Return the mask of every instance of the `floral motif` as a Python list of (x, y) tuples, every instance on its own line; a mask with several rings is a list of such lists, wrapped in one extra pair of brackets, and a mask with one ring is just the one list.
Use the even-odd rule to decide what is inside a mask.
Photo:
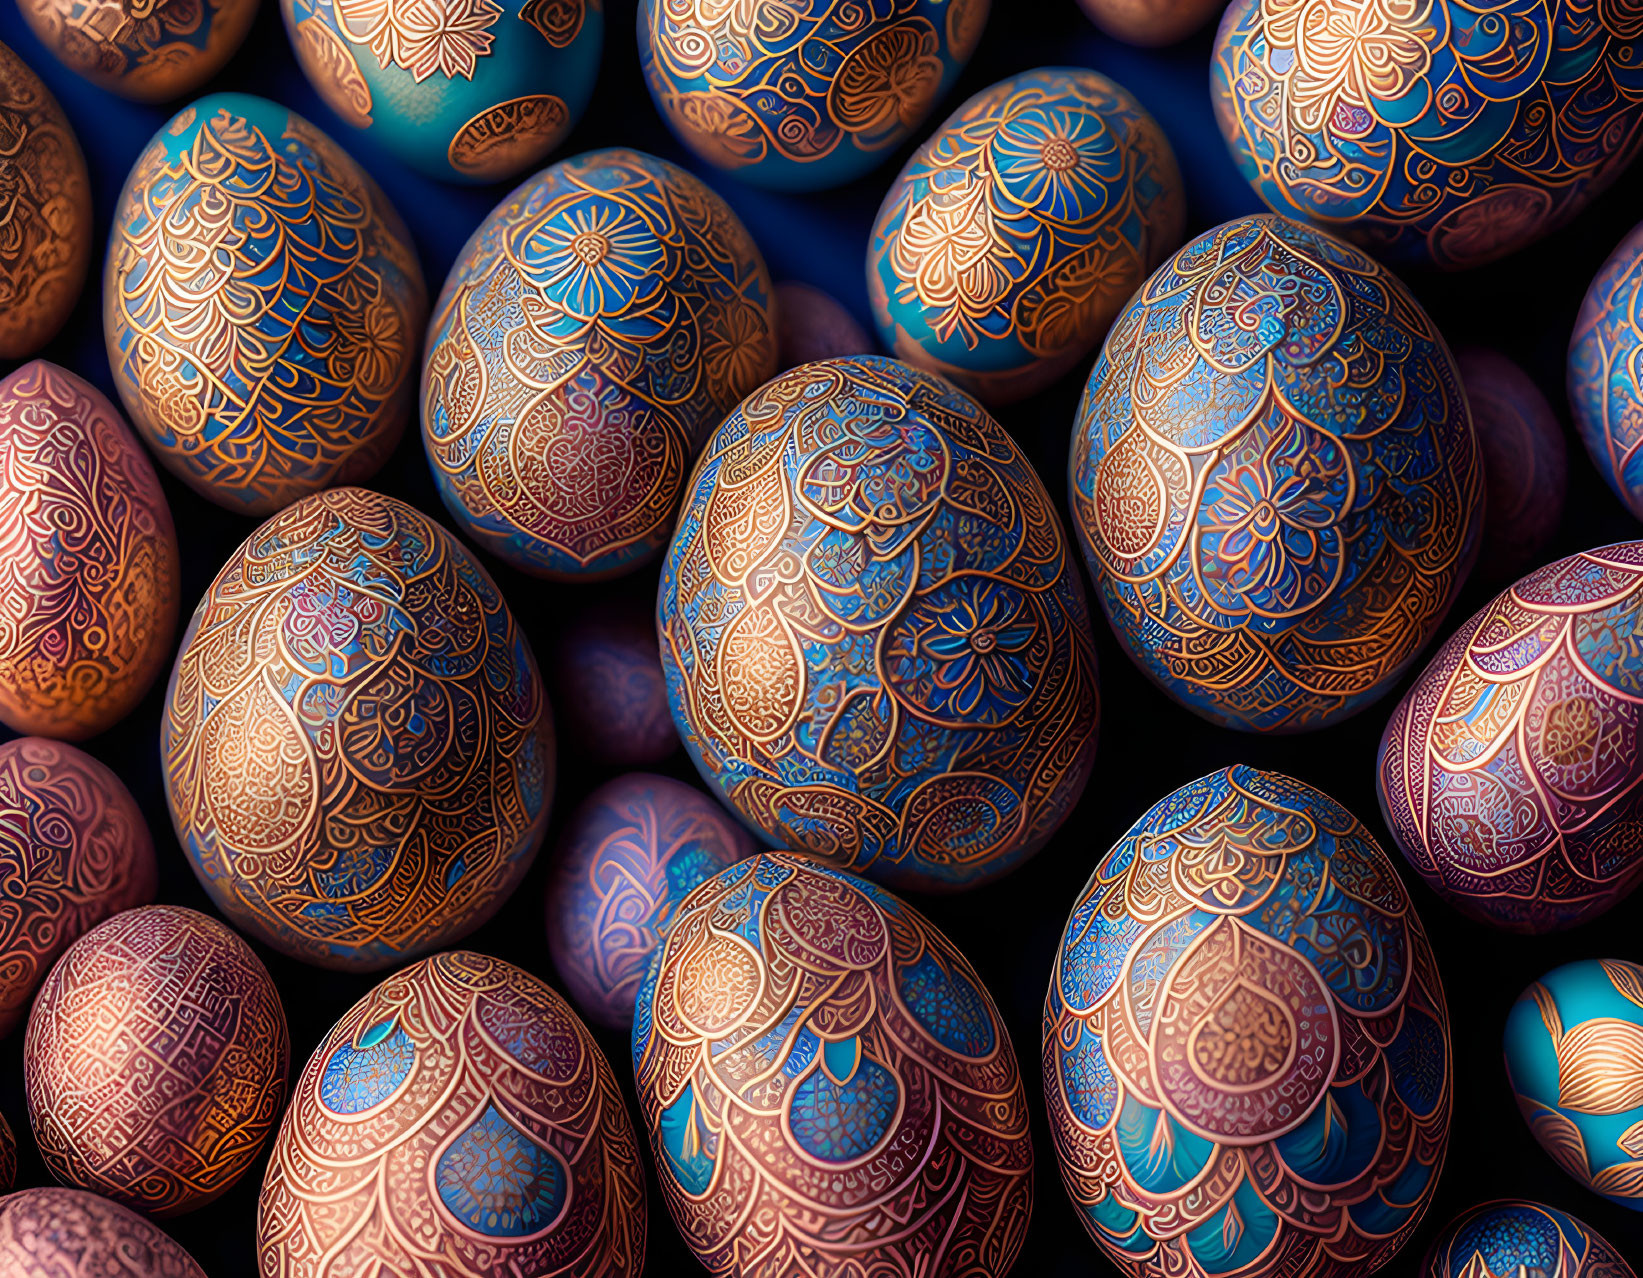
[(567, 204), (554, 217), (535, 224), (523, 251), (531, 256), (532, 276), (540, 281), (545, 297), (579, 320), (619, 315), (656, 289), (665, 259), (664, 244), (636, 210), (617, 204)]
[(1027, 652), (1040, 632), (1025, 594), (1004, 582), (973, 576), (956, 577), (937, 592), (917, 598), (901, 622), (887, 662), (911, 665), (917, 674), (890, 677), (905, 697), (914, 683), (923, 695), (909, 698), (917, 707), (946, 722), (996, 726), (1012, 719), (1033, 697), (1034, 673)]

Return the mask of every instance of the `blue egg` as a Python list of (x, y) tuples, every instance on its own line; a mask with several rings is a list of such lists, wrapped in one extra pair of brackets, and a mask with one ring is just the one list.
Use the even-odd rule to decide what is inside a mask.
[(1501, 1200), (1477, 1206), (1454, 1220), (1429, 1248), (1420, 1278), (1634, 1278), (1633, 1272), (1615, 1248), (1583, 1222), (1550, 1206), (1526, 1200)]
[(1643, 384), (1639, 371), (1643, 353), (1643, 332), (1638, 331), (1637, 310), (1643, 295), (1643, 227), (1641, 223), (1617, 246), (1590, 285), (1577, 318), (1568, 354), (1566, 387), (1574, 421), (1595, 468), (1635, 517), (1643, 517)]
[(281, 10), (301, 67), (319, 94), (345, 122), (368, 131), (406, 163), (439, 180), (474, 183), (497, 181), (536, 166), (567, 137), (585, 108), (597, 78), (604, 33), (604, 0), (284, 0)]

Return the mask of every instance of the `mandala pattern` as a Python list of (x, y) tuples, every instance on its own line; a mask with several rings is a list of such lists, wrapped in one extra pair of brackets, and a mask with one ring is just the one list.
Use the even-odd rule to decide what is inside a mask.
[(373, 181), (323, 133), (284, 107), (247, 95), (219, 94), (201, 100), (172, 118), (138, 158), (116, 209), (104, 287), (105, 338), (116, 383), (134, 422), (166, 467), (203, 496), (242, 514), (266, 514), (326, 486), (359, 481), (374, 473), (397, 442), (412, 404), (415, 354), (427, 303), (420, 268), (404, 225)]
[(650, 958), (666, 935), (681, 901), (703, 881), (757, 851), (755, 843), (728, 813), (693, 788), (661, 776), (630, 774), (606, 783), (585, 800), (561, 835), (548, 889), (547, 938), (557, 971), (583, 1013), (601, 1024), (626, 1031), (633, 1022), (635, 996)]
[(189, 95), (220, 71), (243, 43), (257, 12), (257, 0), (19, 0), (19, 10), (42, 42), (69, 68), (107, 90), (137, 101), (154, 103)]
[(646, 1193), (638, 1145), (611, 1068), (581, 1022), (552, 989), (512, 964), (460, 950), (424, 960), (390, 977), (348, 1011), (318, 1046), (297, 1084), (268, 1168), (259, 1207), (258, 1243), (261, 1278), (349, 1278), (371, 1274), (438, 1274), (445, 1278), (638, 1278), (645, 1257)]
[(686, 1243), (714, 1275), (752, 1278), (866, 1273), (917, 1274), (924, 1278), (1008, 1274), (1024, 1239), (1031, 1213), (1032, 1155), (1025, 1095), (1012, 1046), (991, 999), (968, 962), (927, 920), (893, 896), (862, 880), (793, 853), (775, 852), (744, 860), (704, 883), (685, 899), (640, 991), (632, 1037), (638, 1094), (667, 1204)]
[(1437, 892), (1471, 916), (1517, 932), (1543, 932), (1574, 926), (1607, 910), (1643, 880), (1643, 658), (1634, 635), (1643, 622), (1643, 542), (1627, 542), (1570, 557), (1525, 576), (1470, 619), (1442, 648), (1401, 702), (1384, 732), (1377, 761), (1382, 812), (1407, 860)]
[(1626, 237), (1604, 264), (1586, 294), (1571, 339), (1567, 369), (1568, 398), (1576, 426), (1596, 469), (1633, 515), (1643, 519), (1643, 353), (1643, 331), (1639, 327), (1638, 310), (1643, 294), (1643, 228), (1641, 224)]
[(1065, 1184), (1091, 1236), (1129, 1278), (1242, 1274), (1360, 1278), (1386, 1263), (1414, 1231), (1430, 1199), (1445, 1154), (1453, 1097), (1450, 1034), (1444, 994), (1424, 932), (1393, 866), (1359, 822), (1325, 795), (1286, 776), (1239, 766), (1189, 783), (1155, 805), (1104, 858), (1074, 906), (1051, 977), (1044, 1018), (1043, 1069), (1046, 1103)]
[(292, 957), (334, 968), (381, 969), (456, 940), (488, 919), (524, 877), (537, 851), (549, 816), (554, 761), (551, 717), (533, 656), (492, 580), (450, 534), (403, 502), (358, 489), (340, 489), (310, 497), (265, 523), (227, 562), (194, 614), (174, 670), (162, 732), (162, 754), (173, 823), (197, 874), (217, 905), (237, 926)]
[(1643, 5), (1636, 0), (1554, 0), (1530, 5), (1507, 0), (1468, 4), (1458, 0), (1234, 0), (1223, 18), (1211, 67), (1211, 97), (1234, 160), (1260, 197), (1274, 210), (1336, 229), (1387, 261), (1461, 270), (1514, 253), (1574, 216), (1630, 163), (1643, 140)]
[(0, 1270), (13, 1278), (163, 1278), (207, 1278), (185, 1250), (142, 1217), (102, 1197), (76, 1189), (51, 1187), (29, 1189), (0, 1198)]
[(60, 1181), (94, 1191), (152, 1216), (166, 1217), (197, 1209), (226, 1192), (253, 1163), (278, 1122), (286, 1099), (290, 1044), (283, 1007), (267, 969), (239, 936), (211, 918), (177, 906), (155, 905), (126, 911), (102, 923), (70, 946), (45, 980), (29, 1018), (24, 1054), (24, 1079), (33, 1134), (47, 1168)]
[(900, 887), (949, 892), (1003, 874), (1037, 851), (1076, 803), (1092, 766), (1098, 709), (1096, 666), (1085, 598), (1062, 526), (1035, 472), (1007, 434), (973, 400), (944, 382), (884, 358), (862, 357), (811, 364), (784, 374), (744, 401), (711, 439), (693, 476), (662, 577), (658, 624), (674, 719), (699, 771), (750, 823), (771, 838)]
[(778, 369), (785, 370), (820, 360), (846, 356), (871, 354), (875, 350), (873, 342), (844, 306), (821, 290), (793, 280), (775, 286), (776, 310), (778, 321)]
[(1502, 1200), (1477, 1206), (1454, 1221), (1428, 1250), (1421, 1278), (1636, 1278), (1616, 1249), (1582, 1221), (1543, 1204), (1520, 1200)]
[(756, 245), (728, 206), (697, 178), (664, 161), (628, 150), (605, 150), (566, 160), (529, 180), (506, 198), (470, 238), (446, 282), (430, 330), (422, 393), (424, 442), (445, 504), (466, 531), (485, 548), (527, 573), (582, 581), (629, 572), (658, 553), (671, 531), (688, 467), (702, 440), (743, 397), (776, 372), (770, 279)]
[(574, 743), (577, 757), (598, 766), (628, 768), (658, 764), (679, 749), (679, 738), (671, 714), (659, 653), (653, 609), (633, 599), (633, 607), (615, 604), (584, 609), (560, 634), (551, 660), (553, 703), (560, 737)]
[(157, 870), (152, 840), (135, 801), (114, 773), (74, 747), (39, 738), (24, 738), (0, 745), (0, 1036), (8, 1035), (23, 1021), (36, 988), (64, 948), (110, 915), (153, 901), (157, 888)]
[(65, 114), (42, 82), (9, 48), (0, 43), (0, 360), (22, 359), (48, 342), (64, 324), (80, 295), (91, 258), (92, 223), (89, 181), (83, 156)]
[(603, 0), (281, 0), (282, 14), (303, 71), (327, 104), (351, 125), (368, 130), (404, 161), (432, 177), (450, 181), (485, 182), (501, 180), (538, 164), (565, 139), (585, 108), (597, 77), (604, 31)]
[(992, 0), (780, 0), (640, 0), (639, 43), (641, 63), (653, 100), (676, 135), (703, 160), (756, 184), (782, 189), (806, 190), (839, 185), (864, 175), (906, 141), (948, 89), (979, 44)]
[(1306, 731), (1340, 720), (1382, 695), (1438, 629), (1477, 553), (1483, 517), (1483, 468), (1454, 361), (1430, 320), (1396, 279), (1356, 249), (1293, 222), (1263, 214), (1230, 222), (1193, 240), (1147, 282), (1115, 325), (1089, 378), (1071, 446), (1071, 507), (1092, 576), (1116, 635), (1139, 667), (1181, 704), (1218, 724), (1251, 731)]
[(1643, 965), (1608, 959), (1579, 961), (1553, 970), (1519, 996), (1508, 1017), (1504, 1041), (1507, 1073), (1520, 1109), (1535, 1138), (1563, 1171), (1585, 1186), (1620, 1205), (1643, 1212)]
[(1185, 38), (1204, 26), (1221, 7), (1216, 0), (1080, 0), (1081, 6), (1091, 21), (1111, 36), (1131, 44), (1146, 47), (1172, 44)]
[(1118, 85), (1091, 70), (1036, 69), (1003, 81), (969, 99), (909, 160), (880, 207), (867, 254), (868, 288), (880, 337), (900, 358), (946, 377), (990, 404), (1015, 400), (1046, 386), (1087, 356), (1143, 280), (1181, 241), (1186, 206), (1181, 178), (1166, 136), (1136, 99)]
[(34, 360), (0, 382), (0, 719), (16, 731), (77, 740), (102, 732), (129, 713), (149, 689), (169, 654), (178, 612), (179, 550), (170, 512), (149, 460), (107, 398), (83, 379), (53, 364)]

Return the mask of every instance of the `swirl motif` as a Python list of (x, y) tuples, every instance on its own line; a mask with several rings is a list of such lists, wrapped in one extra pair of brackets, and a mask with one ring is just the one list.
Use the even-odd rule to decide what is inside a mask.
[(219, 72), (244, 42), (257, 12), (257, 0), (20, 0), (19, 9), (40, 40), (70, 69), (108, 90), (139, 102), (156, 103), (188, 95)]
[(155, 1226), (129, 1210), (94, 1194), (71, 1188), (47, 1187), (28, 1189), (0, 1198), (0, 1271), (21, 1278), (110, 1278), (132, 1274), (148, 1278), (207, 1278), (187, 1252)]
[(1024, 1240), (1032, 1209), (1032, 1154), (1024, 1090), (1012, 1046), (992, 1001), (969, 963), (933, 925), (894, 896), (862, 880), (791, 852), (770, 852), (739, 862), (699, 886), (684, 900), (639, 992), (632, 1040), (637, 1089), (666, 1201), (681, 1235), (713, 1274), (749, 1278), (848, 1273), (868, 1254), (877, 1272), (945, 1277), (1008, 1273)]
[(1263, 214), (1230, 222), (1193, 240), (1152, 276), (1114, 326), (1089, 378), (1073, 437), (1069, 470), (1074, 522), (1108, 619), (1132, 659), (1169, 695), (1214, 723), (1251, 731), (1305, 731), (1340, 720), (1383, 694), (1438, 629), (1477, 553), (1483, 517), (1483, 468), (1457, 370), (1435, 326), (1396, 279), (1361, 252), (1300, 224)]
[(450, 534), (403, 502), (359, 489), (338, 489), (308, 497), (262, 525), (226, 563), (195, 612), (173, 672), (162, 733), (162, 758), (173, 823), (198, 877), (230, 920), (269, 945), (302, 960), (336, 968), (379, 969), (460, 938), (490, 917), (528, 871), (543, 836), (551, 799), (554, 746), (550, 714), (533, 655), (491, 579)]
[(1179, 170), (1164, 132), (1133, 96), (1104, 76), (1082, 69), (1040, 69), (1007, 79), (968, 99), (909, 160), (879, 209), (867, 256), (868, 291), (881, 338), (900, 358), (950, 379), (990, 404), (1009, 402), (1042, 388), (1084, 358), (1143, 280), (1181, 240), (1186, 205)]
[(354, 1005), (319, 1044), (296, 1084), (269, 1163), (258, 1210), (259, 1270), (262, 1278), (342, 1278), (346, 1275), (436, 1273), (449, 1278), (512, 1278), (524, 1274), (587, 1278), (639, 1278), (645, 1257), (646, 1195), (638, 1145), (611, 1068), (584, 1026), (551, 988), (515, 966), (476, 953), (457, 951), (425, 959), (391, 976)]
[(1459, 0), (1235, 0), (1223, 19), (1211, 68), (1211, 94), (1220, 126), (1239, 169), (1270, 208), (1338, 231), (1387, 261), (1452, 269), (1470, 268), (1513, 253), (1572, 218), (1629, 164), (1643, 142), (1643, 7), (1637, 0), (1463, 3)]
[(46, 978), (30, 1014), (24, 1050), (24, 1079), (32, 1129), (46, 1166), (58, 1180), (95, 1191), (158, 1218), (195, 1210), (223, 1194), (254, 1163), (284, 1110), (290, 1047), (285, 1014), (267, 969), (239, 936), (213, 919), (181, 907), (154, 905), (125, 911), (102, 923), (70, 946)]
[(422, 393), (424, 443), (446, 507), (472, 537), (512, 565), (537, 575), (584, 581), (631, 571), (658, 553), (671, 531), (687, 469), (703, 438), (739, 400), (774, 373), (776, 356), (771, 281), (756, 246), (730, 208), (698, 179), (668, 163), (634, 151), (606, 149), (564, 161), (520, 186), (476, 230), (445, 283), (430, 330)]
[(1386, 1263), (1414, 1231), (1434, 1191), (1446, 1148), (1453, 1097), (1451, 1041), (1444, 994), (1424, 931), (1390, 862), (1359, 822), (1322, 793), (1280, 774), (1236, 766), (1189, 783), (1156, 804), (1105, 856), (1073, 907), (1051, 975), (1044, 1016), (1043, 1073), (1046, 1103), (1064, 1182), (1092, 1237), (1125, 1275), (1305, 1274), (1325, 1278), (1366, 1274)]
[(658, 625), (674, 720), (700, 772), (748, 821), (771, 837), (898, 886), (953, 891), (1004, 873), (1037, 851), (1076, 803), (1091, 769), (1098, 712), (1096, 665), (1085, 599), (1063, 530), (1038, 477), (1009, 436), (969, 397), (936, 378), (883, 358), (854, 356), (807, 365), (780, 375), (742, 403), (708, 443), (691, 482), (661, 581)]
[(1643, 225), (1638, 226), (1620, 243), (1601, 268), (1586, 293), (1571, 336), (1567, 365), (1568, 398), (1575, 424), (1595, 468), (1633, 515), (1643, 519), (1643, 334), (1638, 325), (1638, 309), (1643, 290)]
[(1499, 1200), (1474, 1207), (1451, 1223), (1428, 1250), (1420, 1278), (1635, 1278), (1633, 1271), (1611, 1244), (1580, 1220), (1544, 1204), (1522, 1200)]
[(1643, 777), (1638, 738), (1643, 729), (1643, 656), (1634, 637), (1643, 615), (1643, 542), (1627, 542), (1568, 557), (1526, 576), (1479, 611), (1444, 645), (1400, 703), (1382, 736), (1376, 769), (1382, 809), (1403, 854), (1434, 890), (1472, 917), (1526, 934), (1561, 929), (1589, 920), (1614, 905), (1643, 880)]
[(321, 487), (360, 480), (375, 472), (398, 440), (411, 406), (416, 344), (427, 306), (424, 285), (408, 232), (375, 183), (324, 134), (286, 108), (243, 94), (207, 96), (172, 119), (137, 160), (117, 207), (105, 279), (104, 326), (111, 367), (127, 410), (164, 465), (203, 496), (240, 513), (267, 514)]

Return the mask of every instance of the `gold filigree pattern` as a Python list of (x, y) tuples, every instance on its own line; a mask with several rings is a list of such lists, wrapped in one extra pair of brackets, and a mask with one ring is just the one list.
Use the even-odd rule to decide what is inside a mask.
[(187, 95), (218, 73), (240, 47), (249, 32), (257, 10), (257, 0), (20, 0), (19, 9), (39, 38), (66, 66), (106, 89), (140, 102), (159, 102)]
[(573, 125), (565, 102), (550, 94), (538, 94), (512, 99), (489, 108), (463, 124), (449, 142), (448, 156), (451, 166), (466, 176), (482, 181), (500, 180), (557, 147)]

